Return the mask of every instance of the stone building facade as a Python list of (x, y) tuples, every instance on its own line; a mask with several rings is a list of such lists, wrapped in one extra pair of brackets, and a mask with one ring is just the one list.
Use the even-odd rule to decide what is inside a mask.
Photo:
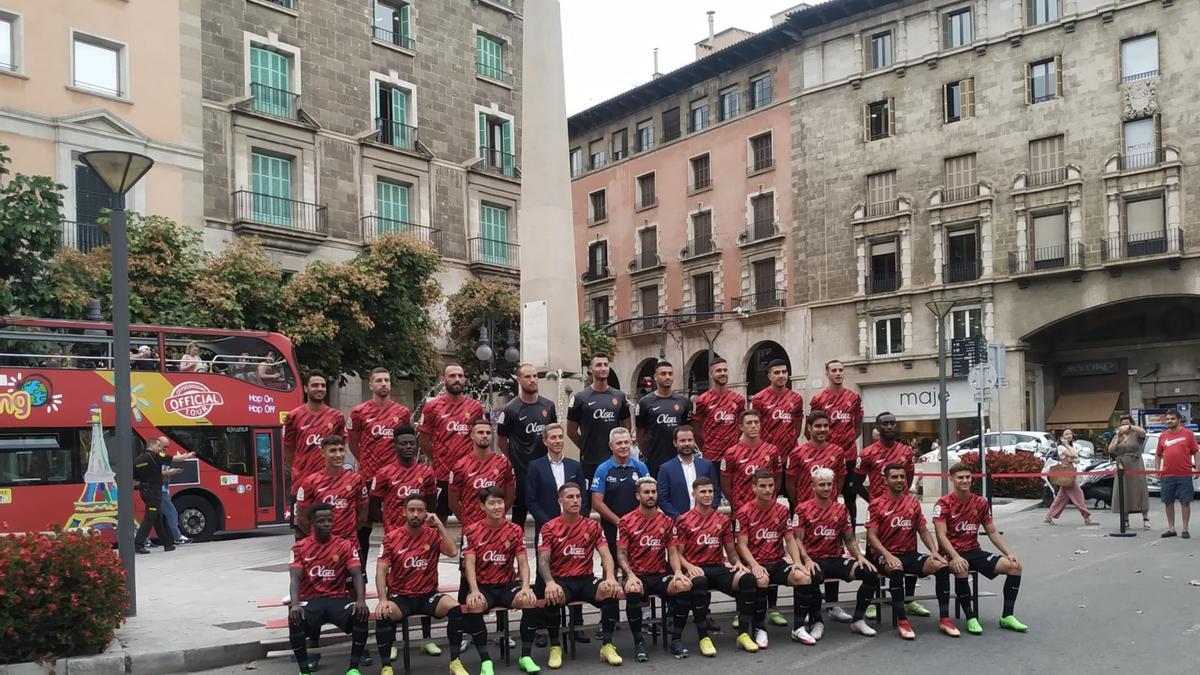
[[(1195, 214), (1197, 142), (1193, 133), (1197, 98), (1187, 40), (1200, 18), (1172, 0), (978, 0), (938, 2), (836, 0), (788, 15), (787, 39), (776, 57), (786, 65), (788, 89), (776, 92), (788, 111), (792, 220), (786, 224), (789, 254), (786, 310), (727, 318), (713, 348), (732, 362), (734, 377), (753, 390), (761, 339), (773, 339), (792, 363), (794, 386), (808, 397), (824, 384), (823, 363), (843, 358), (871, 416), (886, 409), (900, 414), (906, 434), (926, 440), (936, 433), (937, 322), (925, 303), (948, 298), (957, 302), (947, 321), (948, 338), (981, 336), (1006, 348), (1005, 386), (984, 411), (991, 429), (1104, 428), (1115, 411), (1200, 403), (1195, 312), (1200, 306), (1200, 231)], [(668, 322), (652, 341), (623, 341), (617, 369), (624, 382), (637, 377), (639, 364), (675, 342), (691, 361), (708, 345)], [(974, 434), (975, 405), (964, 379), (949, 386), (954, 435)], [(627, 97), (631, 122), (651, 108), (652, 83), (598, 106), (619, 127), (614, 101)], [(693, 73), (722, 53), (726, 64), (757, 44), (775, 46), (778, 26), (687, 67)], [(587, 209), (587, 193), (622, 168), (619, 163), (576, 178), (576, 212)], [(600, 117), (594, 108), (572, 119), (573, 135), (582, 141)], [(663, 148), (639, 159), (648, 167), (658, 161), (677, 163)], [(756, 324), (758, 315), (771, 338), (735, 327)], [(615, 318), (634, 316), (617, 292)], [(714, 183), (741, 173), (741, 167), (728, 166)]]

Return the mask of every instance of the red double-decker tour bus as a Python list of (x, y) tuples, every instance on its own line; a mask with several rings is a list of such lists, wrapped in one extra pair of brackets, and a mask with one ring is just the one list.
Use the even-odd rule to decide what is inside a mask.
[[(134, 325), (131, 329), (131, 378), (135, 457), (149, 440), (163, 435), (170, 440), (169, 454), (192, 450), (198, 457), (177, 465), (185, 471), (170, 480), (170, 491), (185, 535), (203, 540), (217, 531), (236, 531), (285, 522), (286, 469), (282, 465), (282, 424), (286, 412), (303, 403), (291, 341), (277, 333)], [(116, 488), (112, 463), (115, 419), (111, 325), (98, 322), (0, 318), (0, 532), (38, 531), (54, 527), (93, 527), (114, 536), (116, 521)], [(93, 443), (93, 428), (102, 428), (104, 443)]]

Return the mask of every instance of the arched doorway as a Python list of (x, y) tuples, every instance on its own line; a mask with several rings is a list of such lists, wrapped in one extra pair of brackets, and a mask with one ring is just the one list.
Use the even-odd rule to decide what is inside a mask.
[[(686, 381), (682, 382), (688, 395), (700, 394), (708, 390), (711, 385), (709, 381), (709, 351), (701, 350), (692, 356), (686, 371)], [(714, 358), (721, 356), (714, 352)]]
[(640, 363), (636, 371), (629, 395), (631, 401), (637, 401), (644, 395), (654, 389), (653, 376), (658, 359), (656, 358), (647, 358)]
[(611, 369), (607, 379), (608, 386), (611, 388), (620, 390), (620, 380), (616, 374), (615, 369)]
[(788, 364), (789, 372), (791, 371), (790, 359), (786, 351), (777, 343), (773, 341), (764, 341), (757, 344), (750, 349), (747, 355), (745, 367), (748, 397), (769, 386), (767, 367), (769, 363), (780, 358)]

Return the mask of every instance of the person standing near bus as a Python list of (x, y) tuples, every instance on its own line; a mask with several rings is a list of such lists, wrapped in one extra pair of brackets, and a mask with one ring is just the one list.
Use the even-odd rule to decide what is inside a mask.
[(288, 412), (285, 417), (283, 435), (283, 459), (285, 466), (290, 467), (291, 475), (291, 493), (294, 497), (296, 485), (309, 474), (321, 470), (323, 463), (320, 445), (326, 436), (341, 433), (346, 425), (344, 413), (326, 404), (327, 388), (327, 378), (320, 370), (311, 370), (304, 377), (304, 389), (306, 403)]
[[(393, 443), (394, 430), (399, 427), (407, 427), (411, 422), (411, 410), (390, 398), (390, 373), (386, 368), (378, 367), (370, 371), (369, 384), (373, 397), (352, 409), (346, 427), (346, 434), (350, 449), (357, 461), (359, 471), (367, 485), (371, 485), (380, 470), (396, 461)], [(360, 557), (364, 562), (367, 558), (373, 522), (368, 513), (368, 521), (357, 533)]]
[(580, 462), (585, 478), (590, 484), (598, 467), (610, 458), (609, 438), (612, 429), (622, 427), (631, 431), (631, 416), (626, 395), (621, 391), (608, 386), (610, 367), (608, 355), (603, 353), (594, 353), (589, 361), (590, 384), (574, 394), (568, 411), (567, 435), (580, 450)]
[(173, 551), (175, 546), (160, 508), (163, 491), (163, 468), (175, 462), (180, 462), (197, 457), (194, 452), (184, 452), (168, 457), (165, 452), (169, 445), (168, 439), (163, 435), (147, 443), (145, 450), (134, 459), (133, 475), (145, 508), (142, 519), (136, 532), (134, 542), (136, 554), (150, 554), (146, 544), (152, 526), (156, 531), (165, 551)]
[(524, 527), (528, 515), (526, 486), (529, 467), (532, 462), (547, 455), (547, 448), (543, 439), (543, 432), (547, 425), (557, 423), (557, 412), (554, 402), (539, 395), (537, 367), (527, 363), (518, 366), (516, 374), (519, 392), (501, 411), (497, 427), (499, 448), (506, 454), (515, 472), (516, 482), (515, 500), (511, 504), (513, 522)]
[(473, 446), (470, 435), (471, 421), (484, 416), (482, 403), (465, 395), (466, 376), (462, 366), (452, 363), (445, 366), (442, 377), (445, 393), (425, 402), (421, 409), (421, 420), (418, 440), (421, 453), (431, 460), (437, 483), (437, 498), (434, 512), (444, 523), (450, 515), (448, 493), (448, 482), (450, 473), (456, 463), (470, 452)]
[(295, 506), (297, 530), (307, 537), (311, 529), (311, 508), (318, 503), (333, 505), (334, 513), (333, 535), (354, 542), (357, 530), (367, 521), (368, 487), (363, 475), (345, 468), (345, 445), (343, 439), (335, 433), (322, 440), (322, 455), (325, 463), (322, 470), (309, 474), (297, 485)]

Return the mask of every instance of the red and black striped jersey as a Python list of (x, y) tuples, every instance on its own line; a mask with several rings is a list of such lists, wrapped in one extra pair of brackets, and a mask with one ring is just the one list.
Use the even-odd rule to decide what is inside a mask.
[(537, 551), (550, 553), (550, 569), (553, 577), (573, 577), (594, 575), (593, 557), (603, 536), (600, 524), (596, 521), (586, 517), (580, 517), (574, 522), (569, 523), (560, 516), (547, 522), (540, 530)]
[(405, 512), (404, 501), (411, 495), (416, 494), (436, 499), (436, 483), (433, 471), (429, 466), (416, 462), (407, 467), (396, 462), (379, 469), (371, 485), (371, 496), (381, 499), (382, 520), (386, 531), (405, 526)]
[(430, 437), (434, 473), (438, 481), (446, 481), (455, 464), (463, 457), (471, 452), (473, 445), (470, 436), (470, 426), (472, 421), (483, 416), (483, 408), (479, 401), (462, 395), (456, 400), (452, 400), (444, 394), (427, 401), (422, 408), (422, 417), (419, 429), (420, 433)]
[(875, 528), (881, 544), (889, 552), (895, 555), (917, 551), (918, 531), (927, 527), (920, 503), (914, 495), (904, 494), (897, 498), (888, 493), (871, 501), (869, 507), (868, 528)]
[(947, 538), (958, 553), (979, 549), (978, 534), (993, 520), (986, 498), (973, 494), (967, 500), (960, 500), (953, 492), (941, 497), (935, 504), (933, 512), (933, 523), (942, 522), (946, 524)]
[(751, 399), (751, 406), (761, 414), (761, 435), (763, 440), (779, 448), (790, 448), (797, 442), (804, 417), (803, 397), (789, 388), (777, 393), (772, 387), (767, 387), (754, 395)]
[(386, 533), (377, 560), (388, 563), (387, 587), (389, 595), (418, 596), (436, 592), (438, 585), (438, 562), (442, 546), (442, 537), (436, 527), (423, 525), (413, 533), (407, 526), (398, 528)]
[[(735, 510), (754, 499), (752, 477), (758, 469), (769, 469), (774, 475), (782, 472), (783, 458), (776, 447), (766, 442), (761, 442), (753, 447), (739, 442), (728, 450), (720, 466), (721, 473), (729, 476), (732, 494), (726, 495), (730, 500), (732, 506)], [(778, 494), (780, 486), (776, 485), (776, 494)]]
[(814, 498), (798, 505), (793, 513), (791, 523), (793, 532), (802, 532), (802, 544), (810, 558), (828, 558), (843, 557), (844, 547), (842, 538), (844, 533), (853, 530), (846, 507), (840, 502), (832, 501), (823, 506)]
[(827, 413), (830, 419), (830, 435), (829, 442), (838, 446), (844, 450), (844, 461), (855, 461), (857, 457), (856, 441), (863, 418), (861, 398), (855, 391), (844, 388), (835, 393), (827, 388), (816, 393), (810, 400), (810, 410), (821, 410)]
[(504, 455), (490, 451), (482, 458), (472, 452), (460, 459), (454, 466), (449, 475), (448, 485), (461, 489), (459, 512), (462, 522), (466, 525), (483, 520), (485, 516), (482, 505), (478, 498), (478, 491), (483, 488), (494, 486), (504, 489), (515, 482), (514, 472), (511, 463)]
[(738, 537), (746, 536), (750, 553), (760, 565), (770, 565), (783, 560), (785, 552), (784, 536), (789, 530), (789, 512), (786, 506), (774, 500), (767, 508), (762, 508), (756, 500), (748, 503), (738, 510), (735, 521), (735, 533)]
[(726, 558), (723, 546), (735, 541), (731, 521), (727, 516), (712, 508), (706, 514), (694, 508), (679, 517), (674, 524), (671, 545), (679, 547), (680, 553), (687, 562), (697, 566), (725, 565)]
[(381, 407), (372, 400), (365, 401), (352, 409), (346, 427), (347, 438), (359, 463), (359, 469), (369, 480), (374, 478), (377, 472), (385, 466), (397, 463), (393, 445), (394, 429), (411, 424), (411, 411), (406, 407), (389, 399), (385, 405)]
[(914, 473), (914, 450), (909, 446), (898, 442), (890, 446), (885, 445), (881, 440), (864, 448), (861, 454), (855, 470), (857, 474), (868, 477), (868, 493), (871, 501), (887, 493), (887, 485), (884, 470), (889, 464), (899, 464), (904, 466), (910, 484)]
[(355, 538), (357, 530), (357, 513), (360, 506), (365, 506), (368, 496), (368, 487), (366, 478), (360, 473), (344, 469), (336, 474), (330, 474), (327, 470), (323, 469), (304, 477), (296, 487), (296, 495), (295, 508), (297, 512), (319, 503), (325, 503), (333, 506), (333, 536), (339, 537)]
[(344, 414), (339, 410), (326, 405), (316, 412), (310, 411), (306, 405), (302, 405), (285, 414), (283, 437), (284, 446), (292, 448), (291, 480), (294, 489), (306, 475), (324, 469), (324, 461), (321, 452), (321, 444), (326, 436), (343, 433), (346, 424)]
[(814, 442), (808, 442), (795, 446), (787, 459), (785, 474), (795, 479), (796, 491), (795, 504), (814, 498), (811, 473), (815, 468), (827, 468), (834, 472), (834, 494), (840, 493), (846, 472), (846, 467), (842, 447), (827, 442), (818, 447)]
[(512, 521), (502, 520), (498, 526), (493, 527), (484, 519), (463, 527), (462, 555), (473, 554), (476, 580), (479, 585), (502, 584), (511, 584), (517, 580), (516, 562), (519, 556), (525, 556), (524, 529)]
[(300, 601), (326, 597), (348, 597), (346, 580), (351, 570), (362, 568), (358, 554), (357, 542), (334, 536), (327, 542), (323, 544), (317, 540), (315, 536), (311, 535), (294, 543), (291, 552), (288, 569), (297, 569), (303, 572), (300, 584)]
[(621, 517), (618, 529), (617, 547), (626, 550), (630, 568), (635, 574), (642, 575), (668, 572), (670, 568), (667, 559), (666, 550), (671, 541), (674, 524), (670, 517), (657, 508), (649, 518), (638, 508)]
[(745, 409), (746, 401), (744, 397), (730, 389), (718, 394), (714, 389), (709, 389), (696, 398), (692, 421), (700, 427), (703, 443), (701, 449), (703, 457), (719, 466), (727, 450), (738, 441), (740, 434), (738, 415)]

